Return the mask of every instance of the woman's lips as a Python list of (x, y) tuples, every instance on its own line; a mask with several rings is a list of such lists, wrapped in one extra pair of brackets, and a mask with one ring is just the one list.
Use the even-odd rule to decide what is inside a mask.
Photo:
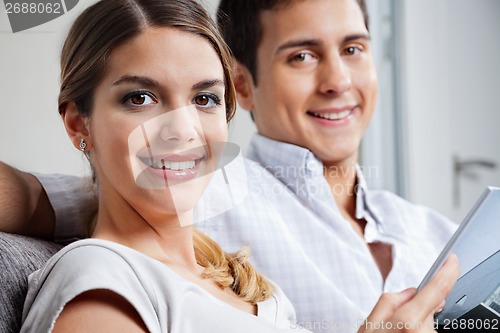
[(169, 155), (164, 157), (157, 156), (153, 158), (147, 157), (140, 157), (141, 162), (147, 166), (144, 172), (146, 172), (157, 178), (160, 178), (169, 183), (178, 183), (190, 180), (198, 176), (200, 172), (200, 167), (205, 158), (198, 155)]

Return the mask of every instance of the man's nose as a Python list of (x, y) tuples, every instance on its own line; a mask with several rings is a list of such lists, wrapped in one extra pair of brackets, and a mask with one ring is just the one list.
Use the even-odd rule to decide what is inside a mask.
[(322, 67), (320, 71), (320, 76), (319, 89), (322, 94), (335, 95), (339, 95), (349, 90), (352, 84), (350, 68), (348, 66), (344, 61), (340, 55), (334, 55), (323, 59)]

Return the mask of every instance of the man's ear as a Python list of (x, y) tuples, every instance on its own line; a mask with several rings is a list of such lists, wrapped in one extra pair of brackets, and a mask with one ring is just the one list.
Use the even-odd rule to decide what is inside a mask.
[(87, 118), (82, 117), (78, 112), (76, 104), (73, 102), (71, 102), (66, 105), (65, 109), (61, 112), (61, 116), (65, 126), (68, 135), (74, 146), (78, 149), (80, 149), (80, 143), (82, 138), (86, 144), (86, 151), (92, 149), (92, 142), (89, 129), (88, 128), (88, 123)]
[(247, 68), (239, 62), (236, 62), (234, 74), (234, 80), (235, 88), (237, 95), (237, 99), (240, 106), (244, 109), (249, 111), (253, 111), (253, 93), (254, 83), (253, 78), (251, 74)]

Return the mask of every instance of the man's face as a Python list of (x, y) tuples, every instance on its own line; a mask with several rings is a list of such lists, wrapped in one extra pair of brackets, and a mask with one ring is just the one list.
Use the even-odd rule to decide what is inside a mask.
[(327, 166), (356, 160), (360, 141), (370, 121), (376, 104), (377, 92), (377, 81), (369, 37), (360, 8), (355, 0), (311, 0), (296, 2), (283, 9), (266, 11), (261, 14), (263, 36), (257, 52), (257, 87), (251, 82), (251, 101), (245, 105), (252, 110), (256, 125), (260, 134), (275, 140), (291, 143), (309, 149)]

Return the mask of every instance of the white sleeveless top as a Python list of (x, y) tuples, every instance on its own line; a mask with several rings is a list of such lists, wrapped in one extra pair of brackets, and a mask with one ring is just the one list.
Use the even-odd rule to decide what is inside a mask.
[(114, 292), (128, 300), (139, 314), (150, 332), (155, 333), (182, 333), (215, 332), (241, 333), (301, 331), (295, 323), (295, 313), (291, 304), (278, 286), (273, 283), (273, 296), (258, 304), (258, 317), (239, 310), (220, 300), (199, 286), (185, 279), (160, 262), (128, 247), (109, 241), (94, 239), (88, 239), (72, 243), (53, 256), (42, 269), (33, 273), (29, 278), (29, 288), (23, 311), (23, 324), (21, 332), (50, 332), (64, 305), (83, 292), (98, 289), (106, 289)]

